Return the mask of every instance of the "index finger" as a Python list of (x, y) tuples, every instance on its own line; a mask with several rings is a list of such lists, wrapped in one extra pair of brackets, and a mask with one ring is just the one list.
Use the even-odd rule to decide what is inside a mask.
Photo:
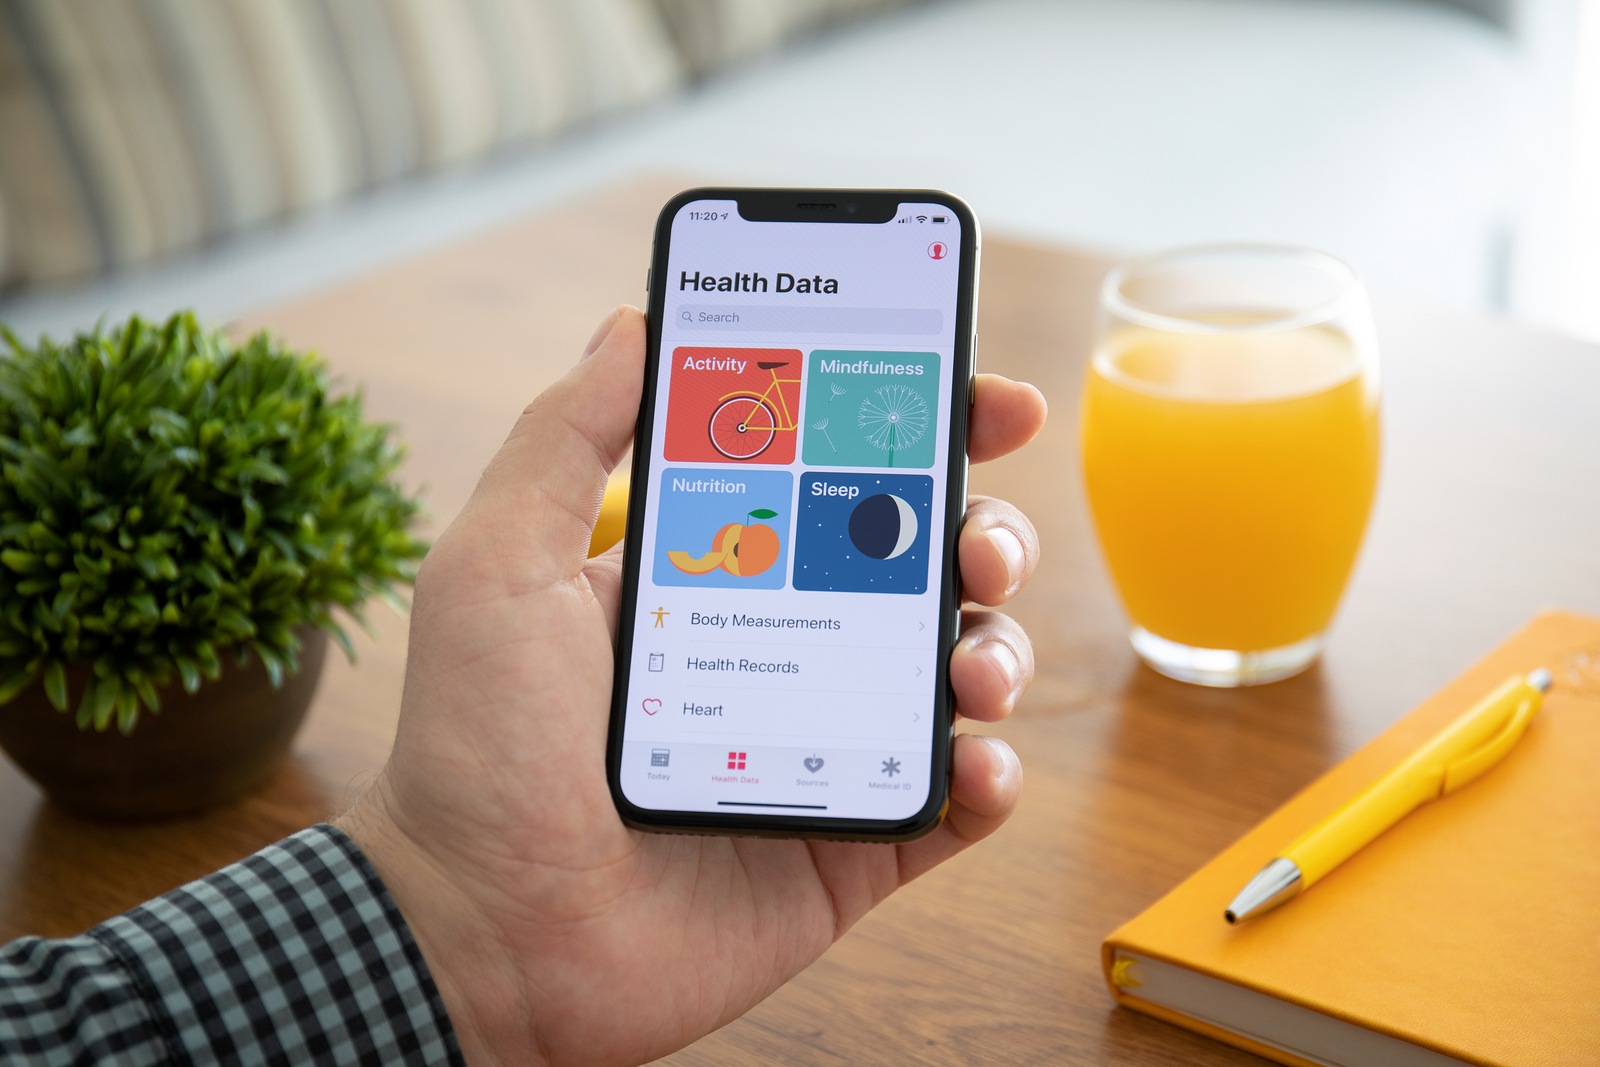
[(976, 378), (970, 424), (968, 451), (970, 462), (983, 462), (999, 458), (1027, 444), (1042, 429), (1047, 413), (1047, 404), (1041, 392), (1031, 384), (1014, 381), (997, 374), (979, 374)]

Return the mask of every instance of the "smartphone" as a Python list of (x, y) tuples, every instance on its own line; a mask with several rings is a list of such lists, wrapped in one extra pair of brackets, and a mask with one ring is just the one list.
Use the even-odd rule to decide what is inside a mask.
[(608, 779), (625, 822), (647, 830), (887, 841), (908, 841), (938, 826), (948, 804), (952, 715), (947, 662), (960, 625), (956, 537), (965, 512), (979, 234), (968, 205), (950, 194), (928, 190), (746, 189), (692, 189), (673, 198), (659, 216), (649, 277), (648, 364), (634, 450), (608, 753)]

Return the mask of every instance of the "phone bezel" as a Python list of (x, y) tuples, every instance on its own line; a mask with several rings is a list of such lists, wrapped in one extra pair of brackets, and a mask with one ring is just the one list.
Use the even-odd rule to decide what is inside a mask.
[[(968, 426), (975, 368), (973, 347), (979, 249), (978, 224), (967, 203), (946, 191), (919, 189), (879, 190), (703, 187), (683, 191), (664, 204), (656, 224), (649, 279), (645, 389), (635, 433), (625, 543), (624, 566), (607, 748), (607, 781), (618, 812), (628, 826), (648, 831), (901, 842), (920, 837), (937, 827), (948, 809), (954, 698), (949, 686), (948, 659), (959, 632), (961, 595), (956, 543), (966, 511)], [(958, 286), (953, 344), (952, 388), (948, 408), (949, 444), (937, 648), (928, 801), (915, 815), (899, 820), (688, 811), (638, 807), (621, 792), (620, 771), (627, 710), (623, 703), (632, 656), (640, 577), (644, 559), (642, 546), (649, 464), (658, 398), (652, 384), (659, 380), (662, 332), (672, 222), (684, 205), (701, 200), (735, 201), (742, 218), (752, 221), (885, 224), (895, 218), (902, 203), (932, 203), (946, 207), (959, 223)]]

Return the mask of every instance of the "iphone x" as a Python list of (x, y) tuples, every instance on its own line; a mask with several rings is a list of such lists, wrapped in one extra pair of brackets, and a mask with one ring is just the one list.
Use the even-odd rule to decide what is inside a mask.
[(978, 244), (977, 222), (962, 200), (936, 190), (694, 189), (672, 198), (659, 216), (650, 271), (646, 384), (635, 440), (608, 754), (608, 776), (615, 804), (630, 825), (654, 830), (904, 841), (935, 828), (948, 805), (952, 714), (947, 662), (960, 625), (956, 537), (965, 512)]

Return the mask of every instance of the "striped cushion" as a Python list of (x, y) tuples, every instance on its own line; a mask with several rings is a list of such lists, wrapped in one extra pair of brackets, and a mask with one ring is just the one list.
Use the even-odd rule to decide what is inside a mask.
[(689, 69), (697, 75), (712, 72), (767, 50), (794, 35), (859, 15), (865, 11), (892, 7), (906, 0), (656, 0)]
[(904, 0), (0, 0), (0, 289), (82, 279), (108, 270), (155, 261), (249, 227), (293, 216), (357, 191), (549, 136), (593, 116), (643, 102), (695, 76), (751, 56), (794, 34)]
[(245, 227), (291, 216), (356, 191), (416, 173), (476, 159), (504, 146), (546, 136), (597, 114), (644, 101), (682, 82), (685, 72), (658, 12), (648, 0), (0, 0), (0, 288), (82, 278), (105, 270), (153, 261)]

